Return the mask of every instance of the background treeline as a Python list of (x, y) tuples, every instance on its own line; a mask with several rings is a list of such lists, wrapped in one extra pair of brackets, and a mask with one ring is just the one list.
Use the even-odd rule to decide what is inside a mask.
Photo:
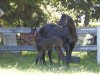
[[(0, 19), (0, 24), (5, 27), (10, 27), (25, 26), (30, 27), (39, 26), (43, 25), (47, 23), (57, 23), (57, 19), (58, 21), (61, 15), (61, 13), (65, 13), (69, 15), (73, 18), (76, 23), (77, 24), (78, 24), (79, 21), (80, 23), (80, 17), (83, 15), (85, 15), (84, 19), (84, 23), (83, 26), (88, 26), (90, 21), (99, 21), (100, 19), (100, 0), (0, 0), (0, 7), (5, 13)], [(75, 25), (77, 26), (79, 25), (77, 25)]]

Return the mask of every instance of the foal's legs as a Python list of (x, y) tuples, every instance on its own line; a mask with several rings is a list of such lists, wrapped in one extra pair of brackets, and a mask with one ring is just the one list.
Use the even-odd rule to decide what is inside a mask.
[(60, 57), (61, 59), (60, 49), (57, 47), (55, 47), (55, 49), (58, 55), (58, 62), (60, 65)]
[(48, 55), (50, 63), (51, 64), (53, 64), (52, 59), (52, 49), (48, 50)]
[(65, 59), (63, 51), (62, 52), (61, 47), (56, 47), (56, 51), (58, 55), (58, 62), (59, 64), (61, 59), (64, 65), (65, 63)]
[(38, 53), (35, 64), (39, 63), (38, 62), (39, 59), (41, 64), (42, 64), (42, 60), (43, 50), (38, 50)]
[(38, 63), (39, 57), (38, 55), (36, 58), (35, 65)]
[(45, 51), (44, 49), (42, 57), (43, 63), (43, 64), (47, 64), (45, 62)]

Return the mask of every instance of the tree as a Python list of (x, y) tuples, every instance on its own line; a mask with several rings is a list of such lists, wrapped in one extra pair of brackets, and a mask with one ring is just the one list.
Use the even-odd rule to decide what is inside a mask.
[[(89, 25), (89, 20), (91, 16), (91, 18), (96, 18), (99, 19), (99, 17), (97, 17), (96, 15), (100, 16), (100, 14), (97, 13), (97, 11), (100, 11), (98, 9), (100, 9), (100, 1), (99, 0), (61, 0), (61, 2), (63, 6), (66, 7), (70, 10), (74, 9), (74, 11), (77, 11), (77, 15), (79, 15), (79, 14), (81, 15), (81, 14), (84, 14), (85, 16), (84, 24), (87, 27)], [(93, 17), (94, 14), (94, 17)], [(92, 15), (92, 16), (91, 15)]]
[[(54, 22), (53, 23), (57, 21), (59, 13), (58, 15), (57, 13), (67, 12), (64, 10), (71, 11), (72, 11), (70, 15), (74, 17), (74, 16), (78, 17), (76, 16), (82, 16), (84, 13), (85, 17), (84, 25), (87, 26), (89, 25), (89, 20), (92, 19), (96, 19), (96, 20), (100, 19), (100, 13), (99, 15), (100, 7), (100, 1), (98, 0), (0, 0), (0, 8), (4, 10), (5, 14), (0, 19), (1, 24), (8, 26), (25, 26), (32, 27), (42, 25), (48, 21)], [(47, 8), (48, 4), (50, 7), (50, 9)], [(43, 8), (43, 9), (41, 8), (42, 6)]]
[(39, 26), (41, 24), (46, 22), (46, 16), (40, 8), (40, 6), (42, 2), (42, 0), (0, 0), (0, 8), (2, 8), (3, 9), (5, 13), (2, 17), (2, 20), (1, 20), (4, 25), (6, 23), (7, 26), (12, 26), (10, 27), (15, 26), (23, 26), (27, 27), (25, 26), (30, 27)]

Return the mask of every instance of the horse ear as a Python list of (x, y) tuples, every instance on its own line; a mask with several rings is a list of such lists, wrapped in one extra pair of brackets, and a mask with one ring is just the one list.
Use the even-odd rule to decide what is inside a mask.
[(61, 15), (64, 15), (64, 13), (61, 13)]
[(35, 28), (34, 28), (36, 32), (37, 30), (36, 26)]
[(62, 15), (61, 18), (66, 18), (66, 15), (63, 13), (60, 14)]

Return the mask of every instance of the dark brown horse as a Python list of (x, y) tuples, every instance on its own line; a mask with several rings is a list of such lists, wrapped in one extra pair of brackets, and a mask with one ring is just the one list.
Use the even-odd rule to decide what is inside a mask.
[[(48, 24), (44, 26), (40, 29), (40, 33), (41, 33), (43, 37), (54, 37), (55, 36), (61, 38), (63, 41), (63, 46), (66, 52), (66, 54), (67, 66), (70, 62), (71, 54), (76, 42), (77, 42), (77, 40), (76, 27), (75, 27), (73, 19), (69, 16), (64, 14), (62, 14), (61, 18), (58, 22), (57, 25), (52, 24)], [(50, 50), (49, 55), (50, 58), (49, 58), (52, 63), (51, 56), (52, 52)], [(43, 58), (43, 59), (45, 63), (44, 55), (45, 57), (45, 53), (44, 51)]]
[[(42, 62), (42, 56), (44, 51), (47, 50), (48, 51), (53, 49), (54, 47), (58, 55), (58, 63), (60, 63), (60, 59), (62, 59), (63, 64), (65, 62), (64, 55), (61, 49), (63, 44), (62, 38), (61, 40), (59, 37), (43, 38), (40, 34), (35, 28), (35, 32), (33, 36), (34, 36), (34, 40), (36, 43), (36, 47), (38, 51), (38, 54), (36, 59), (36, 63), (35, 63), (36, 65), (39, 59), (42, 64), (41, 60)], [(44, 61), (43, 63), (45, 64)]]

